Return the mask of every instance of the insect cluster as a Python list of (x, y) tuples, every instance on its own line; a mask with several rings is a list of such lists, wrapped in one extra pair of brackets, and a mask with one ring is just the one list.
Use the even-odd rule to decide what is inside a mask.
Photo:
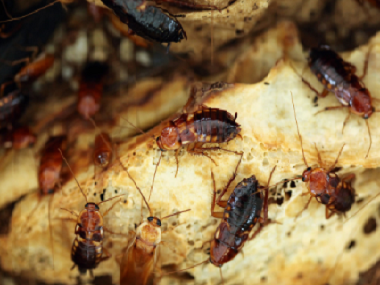
[[(0, 95), (1, 160), (0, 169), (10, 169), (16, 155), (23, 151), (33, 153), (37, 186), (13, 208), (12, 227), (0, 248), (2, 269), (12, 273), (26, 271), (28, 277), (42, 279), (49, 283), (64, 281), (68, 283), (96, 282), (100, 275), (112, 275), (111, 280), (102, 284), (161, 284), (194, 282), (216, 284), (243, 284), (233, 269), (253, 262), (249, 251), (257, 245), (263, 246), (269, 235), (287, 229), (287, 237), (293, 234), (290, 226), (295, 227), (310, 216), (323, 223), (337, 221), (343, 228), (379, 197), (378, 191), (359, 199), (355, 184), (364, 168), (346, 167), (356, 160), (378, 166), (377, 95), (365, 82), (370, 69), (373, 52), (379, 44), (374, 41), (368, 45), (363, 53), (362, 72), (327, 45), (313, 46), (302, 63), (293, 60), (288, 48), (264, 80), (254, 85), (227, 83), (221, 80), (211, 84), (201, 84), (190, 78), (184, 88), (187, 101), (176, 104), (170, 111), (181, 110), (168, 118), (156, 118), (142, 129), (138, 119), (131, 119), (129, 107), (142, 110), (147, 102), (160, 108), (154, 99), (156, 90), (150, 88), (141, 100), (136, 100), (126, 108), (108, 93), (115, 87), (115, 66), (121, 62), (112, 52), (98, 54), (96, 46), (91, 46), (85, 60), (72, 69), (76, 76), (74, 100), (64, 108), (47, 110), (44, 117), (35, 120), (35, 110), (42, 108), (32, 95), (57, 62), (56, 54), (41, 51), (36, 47), (17, 47), (28, 51), (29, 57), (14, 60), (0, 59), (3, 68), (19, 66), (19, 70), (1, 84)], [(101, 0), (108, 9), (86, 2), (86, 8), (93, 27), (105, 29), (105, 23), (135, 48), (155, 53), (156, 44), (168, 43), (166, 52), (159, 48), (159, 57), (168, 57), (169, 45), (188, 39), (179, 17), (170, 13), (158, 4), (174, 5), (185, 9), (222, 11), (216, 6), (177, 0), (146, 1)], [(31, 258), (12, 272), (7, 262), (12, 256), (9, 250), (15, 244), (22, 246), (24, 236), (34, 237), (36, 242), (29, 256), (21, 250), (16, 250), (16, 260)], [(11, 21), (0, 21), (0, 37), (9, 41), (23, 29), (22, 22), (14, 27), (13, 21), (23, 20), (23, 16)], [(337, 254), (321, 274), (324, 279), (313, 284), (328, 284), (341, 260)], [(335, 96), (337, 105), (320, 107), (312, 114), (313, 103), (306, 98), (316, 94), (315, 103)], [(346, 110), (344, 121), (329, 124), (327, 117)], [(272, 284), (270, 272), (261, 269), (260, 282)], [(360, 119), (355, 127), (361, 138), (352, 136), (350, 120)], [(142, 134), (132, 138), (122, 136), (125, 128)], [(331, 133), (341, 138), (334, 143), (322, 135)], [(360, 6), (379, 5), (376, 1), (356, 1)], [(293, 205), (291, 210), (278, 213), (282, 203)], [(262, 260), (263, 253), (251, 267), (271, 262)], [(292, 255), (286, 247), (283, 255), (272, 255), (274, 259)], [(128, 70), (142, 68), (137, 64), (128, 62)], [(42, 9), (47, 9), (56, 3), (67, 5), (66, 1), (55, 1)], [(302, 244), (292, 245), (292, 250), (301, 252)], [(306, 131), (307, 117), (315, 123)], [(312, 224), (304, 228), (317, 235)], [(292, 193), (300, 192), (302, 187), (306, 192), (292, 198)], [(55, 272), (64, 272), (65, 278), (55, 276)], [(260, 165), (258, 160), (260, 150), (264, 154)], [(61, 76), (61, 85), (69, 85)], [(47, 100), (42, 106), (50, 108)], [(116, 85), (123, 85), (122, 78)], [(293, 190), (285, 189), (289, 184)]]

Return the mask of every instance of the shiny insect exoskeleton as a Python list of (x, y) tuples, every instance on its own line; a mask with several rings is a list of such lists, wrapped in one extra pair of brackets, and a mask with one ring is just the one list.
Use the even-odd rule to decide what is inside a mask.
[[(351, 113), (357, 114), (365, 119), (369, 119), (375, 111), (375, 109), (372, 104), (372, 99), (369, 91), (360, 80), (366, 75), (366, 67), (368, 63), (368, 57), (364, 69), (363, 77), (359, 78), (356, 74), (356, 67), (345, 61), (334, 51), (330, 47), (322, 44), (321, 46), (311, 49), (308, 60), (311, 71), (316, 75), (318, 79), (324, 86), (324, 91), (320, 95), (310, 84), (310, 83), (303, 79), (303, 82), (307, 84), (318, 96), (323, 97), (327, 96), (329, 92), (333, 92), (342, 106), (327, 107), (319, 112), (344, 108), (349, 108), (350, 111), (343, 125), (344, 127)], [(368, 157), (372, 142), (368, 121), (366, 121), (369, 135), (370, 143), (366, 157)]]
[(77, 105), (78, 113), (82, 115), (86, 119), (88, 119), (98, 112), (100, 108), (100, 102), (103, 91), (103, 81), (104, 77), (108, 71), (108, 65), (102, 62), (96, 61), (88, 62), (82, 72), (78, 94), (78, 103)]
[[(112, 255), (103, 247), (104, 231), (108, 231), (104, 226), (103, 219), (120, 200), (117, 201), (102, 215), (99, 210), (99, 205), (106, 202), (119, 197), (124, 196), (124, 194), (119, 195), (98, 203), (88, 202), (87, 196), (84, 193), (78, 182), (74, 176), (75, 179), (80, 190), (86, 201), (85, 209), (80, 212), (79, 215), (70, 210), (62, 208), (61, 209), (69, 212), (72, 214), (77, 216), (76, 222), (76, 226), (75, 231), (76, 237), (74, 240), (71, 251), (71, 258), (74, 263), (72, 270), (77, 266), (80, 273), (85, 274), (89, 270), (92, 277), (93, 275), (92, 270), (96, 268), (101, 262), (109, 259)], [(65, 161), (73, 175), (73, 173), (66, 159), (60, 150), (61, 158)], [(102, 256), (104, 252), (106, 256)]]
[(156, 41), (162, 43), (180, 42), (182, 39), (186, 38), (186, 34), (181, 24), (174, 18), (164, 13), (161, 8), (146, 4), (144, 0), (131, 1), (127, 0), (102, 0), (103, 4), (112, 9), (122, 22), (128, 25), (128, 28), (138, 35), (146, 39)]
[(100, 133), (102, 134), (98, 134), (95, 138), (95, 142), (93, 156), (94, 161), (95, 165), (100, 166), (104, 168), (106, 168), (109, 164), (111, 162), (113, 150), (112, 147), (112, 141), (110, 137), (107, 133)]
[(63, 161), (59, 150), (64, 150), (66, 145), (66, 136), (54, 136), (49, 139), (46, 143), (44, 149), (42, 150), (39, 169), (38, 170), (38, 178), (40, 190), (43, 195), (49, 194), (54, 192), (55, 187), (60, 181), (60, 175)]
[(355, 192), (351, 185), (351, 181), (355, 178), (355, 174), (350, 174), (342, 179), (336, 174), (336, 165), (343, 150), (344, 146), (341, 149), (333, 165), (329, 168), (322, 166), (322, 160), (316, 146), (316, 150), (318, 154), (318, 160), (319, 166), (315, 167), (309, 167), (306, 160), (303, 149), (302, 138), (299, 131), (293, 99), (292, 97), (293, 108), (296, 124), (298, 134), (301, 146), (303, 159), (304, 163), (307, 168), (302, 174), (301, 178), (295, 178), (298, 179), (302, 179), (303, 182), (307, 183), (307, 187), (310, 195), (310, 199), (303, 209), (296, 217), (297, 218), (303, 211), (307, 209), (313, 197), (320, 203), (326, 205), (326, 219), (330, 218), (335, 213), (344, 213), (350, 210), (355, 200)]
[[(178, 152), (182, 146), (189, 145), (187, 151), (193, 154), (206, 156), (214, 162), (210, 156), (204, 153), (205, 150), (222, 150), (235, 153), (241, 156), (244, 154), (216, 147), (208, 148), (203, 148), (202, 145), (206, 143), (223, 143), (233, 140), (241, 131), (240, 125), (236, 122), (237, 114), (235, 112), (235, 117), (225, 110), (223, 110), (216, 108), (212, 108), (201, 105), (198, 110), (192, 113), (185, 113), (173, 120), (168, 122), (166, 126), (162, 129), (161, 134), (156, 140), (157, 145), (162, 151), (169, 150), (176, 150), (177, 166), (176, 176), (178, 171)], [(190, 147), (194, 142), (195, 144), (193, 148)]]
[[(268, 197), (269, 193), (268, 188), (273, 173), (276, 167), (273, 168), (269, 176), (267, 187), (260, 186), (254, 174), (248, 178), (244, 179), (236, 185), (228, 200), (223, 201), (221, 200), (231, 183), (235, 180), (237, 171), (241, 162), (241, 158), (235, 169), (233, 176), (229, 181), (227, 185), (216, 198), (217, 193), (215, 185), (215, 181), (213, 171), (211, 174), (213, 185), (213, 198), (211, 202), (211, 216), (222, 219), (223, 220), (215, 231), (214, 238), (211, 242), (210, 251), (210, 258), (196, 265), (189, 268), (172, 272), (168, 274), (187, 270), (195, 267), (208, 261), (220, 269), (220, 273), (222, 280), (221, 268), (224, 264), (234, 259), (236, 255), (240, 252), (246, 242), (255, 238), (267, 224), (276, 222), (268, 220)], [(215, 212), (215, 204), (224, 209), (224, 212)], [(258, 222), (261, 226), (249, 237), (252, 230)], [(263, 217), (260, 216), (263, 209)]]
[(155, 258), (156, 248), (161, 242), (161, 221), (167, 218), (189, 211), (190, 209), (172, 214), (162, 218), (154, 217), (152, 211), (141, 190), (137, 185), (135, 181), (129, 173), (127, 168), (126, 168), (121, 164), (124, 169), (128, 174), (129, 178), (132, 180), (140, 194), (141, 194), (150, 214), (146, 222), (141, 223), (136, 229), (135, 238), (134, 243), (128, 248), (128, 252), (124, 254), (120, 264), (120, 285), (138, 285), (151, 284), (154, 276), (153, 273), (155, 266), (156, 256)]

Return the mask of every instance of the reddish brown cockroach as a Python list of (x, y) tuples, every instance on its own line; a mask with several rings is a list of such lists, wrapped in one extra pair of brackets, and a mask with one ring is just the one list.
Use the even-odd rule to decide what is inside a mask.
[(92, 116), (97, 113), (100, 107), (100, 102), (103, 90), (103, 82), (105, 74), (108, 72), (108, 66), (104, 63), (97, 61), (87, 63), (82, 72), (79, 89), (78, 96), (78, 106), (77, 104), (78, 113), (82, 115), (86, 119), (91, 119)]
[[(226, 192), (230, 184), (235, 180), (238, 167), (241, 161), (241, 158), (237, 165), (233, 176), (218, 197), (216, 199), (216, 192), (215, 181), (213, 172), (211, 172), (214, 187), (213, 198), (211, 204), (211, 215), (216, 218), (224, 219), (216, 230), (214, 238), (211, 242), (210, 253), (210, 258), (196, 265), (183, 270), (175, 271), (176, 272), (184, 271), (209, 261), (217, 267), (221, 268), (222, 265), (234, 259), (246, 242), (255, 238), (265, 225), (275, 222), (268, 220), (268, 189), (271, 177), (276, 167), (273, 168), (269, 176), (267, 187), (260, 186), (254, 175), (241, 181), (235, 188), (228, 200), (222, 201), (221, 199)], [(259, 222), (260, 226), (250, 238), (249, 236), (253, 228)], [(215, 204), (225, 209), (224, 212), (215, 212)], [(262, 209), (264, 217), (260, 217)], [(265, 195), (261, 192), (265, 188)]]
[[(293, 99), (293, 95), (291, 93), (294, 115), (298, 134), (301, 146), (304, 163), (307, 168), (303, 173), (301, 178), (295, 178), (290, 180), (302, 179), (302, 181), (307, 183), (307, 187), (309, 192), (305, 194), (310, 194), (310, 199), (301, 212), (297, 214), (296, 218), (305, 210), (307, 209), (313, 197), (315, 197), (318, 202), (326, 205), (326, 219), (330, 218), (335, 213), (344, 213), (350, 210), (355, 200), (355, 192), (351, 185), (351, 181), (355, 178), (355, 174), (350, 174), (341, 179), (336, 173), (336, 169), (335, 167), (342, 152), (344, 145), (341, 149), (334, 163), (331, 167), (327, 168), (321, 166), (315, 167), (309, 167), (306, 160), (303, 149), (302, 138), (299, 131)], [(319, 165), (322, 165), (322, 161), (316, 145), (315, 146), (318, 156), (318, 161)]]
[(154, 217), (151, 209), (145, 197), (135, 181), (129, 173), (128, 169), (121, 164), (141, 195), (149, 211), (150, 215), (146, 222), (142, 223), (137, 227), (134, 242), (128, 248), (128, 252), (124, 254), (120, 264), (120, 285), (150, 284), (153, 278), (153, 272), (155, 267), (156, 259), (155, 255), (157, 246), (161, 243), (161, 221), (167, 218), (189, 211), (189, 209), (172, 214), (162, 218)]
[[(370, 49), (368, 51), (366, 62), (365, 62), (363, 75), (359, 78), (356, 74), (356, 67), (345, 61), (335, 52), (328, 46), (323, 45), (316, 48), (312, 48), (309, 55), (309, 66), (311, 70), (317, 77), (319, 81), (323, 84), (325, 89), (321, 94), (311, 86), (311, 84), (302, 78), (303, 82), (320, 97), (325, 97), (330, 92), (334, 93), (336, 97), (342, 106), (327, 107), (323, 110), (318, 112), (319, 113), (324, 111), (333, 110), (344, 108), (349, 108), (349, 113), (343, 124), (342, 132), (352, 112), (367, 120), (376, 111), (372, 104), (372, 100), (370, 93), (361, 81), (361, 80), (366, 74)], [(370, 142), (366, 157), (367, 159), (372, 144), (372, 140), (368, 121), (366, 121)]]
[[(92, 270), (96, 268), (101, 262), (109, 259), (112, 255), (103, 247), (104, 231), (112, 232), (106, 229), (103, 224), (103, 217), (105, 217), (120, 200), (115, 202), (102, 216), (99, 210), (99, 205), (106, 202), (119, 197), (124, 196), (124, 194), (119, 195), (98, 203), (88, 202), (87, 196), (84, 193), (73, 173), (66, 159), (60, 150), (61, 159), (64, 159), (67, 165), (72, 173), (79, 188), (86, 201), (85, 209), (80, 212), (79, 215), (72, 211), (61, 207), (61, 209), (69, 212), (77, 217), (77, 220), (69, 219), (76, 222), (75, 234), (77, 235), (74, 240), (71, 252), (71, 258), (74, 263), (72, 270), (77, 266), (80, 273), (85, 274), (89, 270), (92, 277), (93, 275)], [(103, 258), (103, 253), (106, 255)]]
[(38, 174), (40, 190), (43, 195), (53, 193), (55, 188), (56, 184), (60, 182), (60, 174), (62, 167), (62, 163), (63, 161), (59, 150), (65, 148), (66, 140), (66, 136), (56, 136), (50, 138), (46, 143), (44, 148), (42, 151), (39, 169)]
[[(156, 138), (156, 142), (161, 151), (170, 150), (176, 150), (176, 157), (177, 165), (176, 176), (178, 172), (178, 153), (182, 146), (188, 145), (188, 152), (193, 154), (206, 156), (216, 163), (210, 156), (204, 153), (205, 150), (222, 150), (242, 156), (244, 154), (217, 147), (202, 148), (202, 145), (208, 143), (221, 143), (228, 142), (238, 136), (241, 130), (240, 126), (236, 121), (237, 113), (233, 116), (227, 111), (216, 108), (212, 108), (202, 105), (200, 105), (196, 111), (192, 113), (184, 113), (177, 118), (168, 122), (166, 126), (161, 131), (161, 135)], [(195, 95), (196, 90), (194, 86), (188, 103), (185, 105), (188, 105), (190, 101)], [(196, 144), (191, 148), (191, 144)]]
[(113, 151), (112, 146), (112, 141), (109, 135), (108, 134), (103, 132), (104, 133), (98, 134), (95, 138), (95, 142), (93, 156), (94, 161), (95, 165), (100, 166), (103, 168), (105, 168), (108, 166), (112, 159), (112, 155)]

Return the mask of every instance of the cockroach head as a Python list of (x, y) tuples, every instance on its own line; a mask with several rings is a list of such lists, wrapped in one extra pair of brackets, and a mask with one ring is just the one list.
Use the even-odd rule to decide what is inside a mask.
[(161, 220), (157, 218), (153, 217), (148, 217), (147, 219), (150, 224), (152, 224), (152, 223), (156, 226), (162, 227), (161, 226)]
[(304, 182), (308, 182), (310, 179), (310, 177), (312, 169), (313, 168), (309, 167), (303, 172), (302, 177), (302, 181)]

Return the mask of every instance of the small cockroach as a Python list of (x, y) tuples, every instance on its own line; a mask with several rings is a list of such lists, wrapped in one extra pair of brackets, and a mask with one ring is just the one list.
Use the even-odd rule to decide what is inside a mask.
[(38, 172), (38, 178), (40, 190), (44, 195), (54, 192), (55, 186), (60, 183), (60, 174), (62, 167), (63, 161), (59, 149), (65, 149), (66, 141), (66, 136), (54, 136), (49, 139), (46, 143), (44, 148), (42, 151), (39, 169)]
[[(184, 113), (177, 118), (166, 123), (166, 125), (161, 131), (161, 135), (156, 138), (156, 142), (161, 151), (172, 150), (176, 150), (176, 157), (177, 165), (176, 176), (178, 172), (178, 153), (182, 146), (188, 145), (187, 151), (196, 155), (202, 155), (208, 157), (215, 163), (211, 157), (203, 152), (206, 150), (222, 150), (234, 153), (241, 156), (244, 154), (217, 147), (202, 148), (202, 145), (208, 143), (222, 143), (231, 141), (237, 136), (241, 137), (239, 133), (241, 130), (240, 126), (236, 121), (237, 113), (233, 116), (227, 111), (216, 108), (212, 108), (202, 105), (200, 105), (196, 111), (192, 113)], [(196, 91), (194, 87), (190, 99), (194, 96)], [(192, 148), (192, 144), (195, 144)]]
[[(224, 219), (216, 230), (214, 238), (211, 242), (210, 253), (210, 258), (194, 266), (181, 270), (163, 274), (165, 275), (187, 270), (194, 267), (209, 261), (215, 266), (220, 268), (220, 274), (222, 279), (221, 269), (222, 265), (234, 259), (235, 257), (243, 247), (246, 241), (254, 239), (264, 226), (275, 221), (269, 221), (268, 216), (268, 189), (271, 177), (276, 167), (273, 168), (269, 176), (267, 187), (260, 186), (254, 175), (241, 181), (235, 188), (228, 200), (222, 201), (221, 199), (226, 192), (230, 184), (235, 180), (238, 167), (241, 161), (241, 158), (235, 169), (233, 176), (218, 197), (216, 199), (216, 189), (214, 175), (211, 171), (214, 189), (213, 196), (211, 203), (211, 215), (216, 218)], [(224, 212), (215, 212), (215, 204), (225, 209)], [(260, 224), (259, 228), (249, 237), (252, 230), (257, 223)], [(260, 216), (263, 209), (263, 217)], [(265, 195), (262, 193), (265, 188)]]
[(108, 65), (102, 62), (97, 61), (93, 61), (87, 63), (82, 72), (79, 89), (78, 96), (78, 102), (77, 107), (78, 113), (82, 115), (86, 119), (90, 119), (93, 115), (97, 113), (100, 108), (100, 102), (103, 91), (103, 83), (104, 77), (108, 71)]
[(322, 45), (316, 48), (312, 48), (310, 52), (308, 61), (311, 71), (316, 75), (318, 79), (324, 86), (324, 90), (321, 94), (308, 82), (302, 78), (303, 82), (320, 97), (324, 97), (328, 95), (329, 92), (334, 93), (336, 97), (343, 106), (336, 106), (328, 107), (317, 113), (344, 108), (349, 108), (349, 113), (343, 124), (342, 132), (352, 112), (362, 117), (366, 120), (370, 142), (366, 157), (367, 158), (371, 149), (372, 141), (368, 120), (375, 111), (375, 109), (372, 104), (373, 98), (372, 100), (369, 90), (364, 85), (361, 80), (366, 74), (370, 49), (368, 51), (366, 62), (364, 66), (364, 71), (362, 77), (359, 78), (356, 74), (356, 67), (345, 61), (334, 51), (330, 47), (325, 45)]
[(103, 132), (104, 133), (98, 134), (95, 138), (95, 144), (94, 148), (93, 157), (95, 165), (105, 168), (108, 166), (112, 159), (112, 155), (113, 151), (112, 146), (112, 141), (109, 135), (108, 134)]
[(123, 257), (120, 264), (120, 285), (151, 284), (149, 283), (153, 278), (153, 271), (155, 267), (156, 259), (156, 248), (161, 242), (161, 221), (167, 218), (189, 211), (189, 209), (166, 216), (162, 218), (154, 217), (151, 209), (145, 197), (135, 181), (130, 174), (127, 168), (126, 168), (121, 164), (128, 175), (141, 195), (149, 211), (150, 215), (145, 222), (140, 224), (136, 229), (135, 238), (133, 244), (129, 246), (128, 251)]
[(89, 202), (74, 174), (66, 159), (60, 150), (59, 150), (61, 157), (65, 161), (71, 172), (80, 190), (86, 201), (85, 209), (80, 212), (79, 215), (72, 211), (61, 207), (61, 209), (69, 212), (77, 217), (77, 219), (67, 219), (76, 222), (75, 232), (76, 236), (73, 243), (71, 253), (71, 258), (74, 263), (72, 270), (77, 266), (80, 273), (85, 274), (89, 270), (92, 277), (93, 275), (93, 270), (103, 261), (107, 260), (112, 256), (103, 245), (104, 236), (103, 231), (111, 232), (104, 227), (103, 219), (120, 200), (116, 201), (109, 209), (105, 211), (103, 215), (99, 212), (99, 205), (119, 197), (124, 196), (124, 194), (118, 195), (99, 203)]
[(161, 8), (146, 4), (144, 0), (131, 1), (125, 0), (102, 0), (103, 4), (112, 9), (122, 22), (128, 25), (128, 28), (138, 35), (146, 39), (163, 43), (179, 42), (187, 36), (181, 24), (173, 17), (171, 17), (163, 12)]
[[(302, 139), (299, 131), (295, 108), (292, 94), (291, 93), (294, 114), (298, 135), (300, 141), (304, 163), (307, 168), (302, 174), (301, 178), (290, 179), (293, 180), (302, 179), (302, 181), (307, 183), (307, 187), (309, 192), (305, 194), (310, 194), (310, 199), (302, 210), (297, 214), (296, 218), (305, 210), (307, 209), (313, 197), (320, 203), (326, 205), (326, 219), (328, 219), (335, 213), (344, 213), (350, 210), (355, 200), (355, 192), (351, 185), (351, 181), (355, 178), (355, 174), (350, 174), (342, 179), (335, 173), (337, 169), (335, 167), (343, 150), (344, 144), (342, 147), (333, 165), (328, 168), (322, 166), (314, 167), (309, 167), (304, 154)], [(322, 159), (315, 144), (318, 155), (318, 161), (319, 165), (322, 165)]]

